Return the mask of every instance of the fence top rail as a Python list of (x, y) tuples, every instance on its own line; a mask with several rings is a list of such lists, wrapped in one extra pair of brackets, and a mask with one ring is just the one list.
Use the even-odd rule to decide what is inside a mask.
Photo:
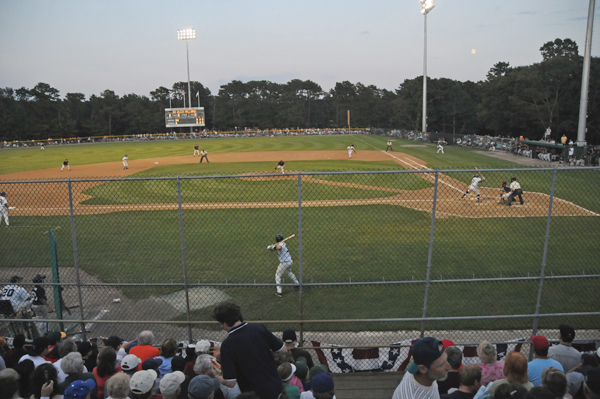
[(127, 181), (170, 180), (187, 180), (210, 179), (223, 179), (255, 177), (302, 176), (347, 175), (395, 174), (410, 174), (433, 173), (439, 172), (444, 173), (471, 173), (494, 172), (504, 172), (508, 171), (515, 172), (546, 172), (555, 170), (560, 171), (589, 170), (600, 171), (600, 166), (598, 167), (581, 167), (523, 168), (489, 168), (485, 169), (481, 168), (477, 169), (472, 168), (466, 169), (434, 169), (412, 170), (384, 170), (362, 171), (332, 171), (298, 172), (291, 172), (284, 175), (277, 173), (253, 174), (218, 175), (196, 176), (159, 176), (137, 177), (112, 177), (64, 179), (28, 180), (0, 180), (2, 184), (37, 184), (93, 182)]

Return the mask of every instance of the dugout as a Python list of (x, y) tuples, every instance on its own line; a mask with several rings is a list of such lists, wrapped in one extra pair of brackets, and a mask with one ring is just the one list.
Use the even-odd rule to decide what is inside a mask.
[[(568, 160), (568, 156), (569, 146), (558, 143), (552, 143), (540, 141), (525, 140), (521, 140), (520, 143), (528, 145), (529, 148), (532, 152), (532, 158), (537, 159), (538, 154), (542, 151), (543, 148), (546, 148), (548, 152), (554, 155), (562, 155), (564, 160)], [(575, 150), (575, 156), (579, 158), (583, 153), (583, 148), (581, 147), (574, 146)]]

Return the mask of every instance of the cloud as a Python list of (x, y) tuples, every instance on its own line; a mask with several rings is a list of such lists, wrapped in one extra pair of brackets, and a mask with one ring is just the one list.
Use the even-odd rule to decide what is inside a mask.
[(362, 31), (358, 34), (362, 35), (366, 35), (370, 33), (369, 31)]

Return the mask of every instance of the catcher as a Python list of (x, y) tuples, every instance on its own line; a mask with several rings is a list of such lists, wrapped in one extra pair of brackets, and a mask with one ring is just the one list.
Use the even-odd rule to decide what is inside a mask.
[(501, 184), (501, 193), (500, 204), (505, 204), (507, 201), (508, 196), (510, 195), (511, 191), (510, 187), (508, 185), (506, 180), (503, 180)]

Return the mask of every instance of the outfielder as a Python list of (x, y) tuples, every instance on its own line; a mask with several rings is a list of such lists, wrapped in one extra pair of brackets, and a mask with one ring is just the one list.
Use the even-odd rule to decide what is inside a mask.
[(199, 147), (200, 146), (196, 145), (194, 147), (194, 152), (193, 156), (195, 157), (196, 155), (200, 155)]
[(504, 179), (501, 184), (501, 197), (500, 204), (504, 204), (509, 196), (511, 192), (511, 190), (506, 181)]
[(9, 227), (8, 208), (8, 203), (5, 197), (6, 193), (4, 191), (0, 192), (0, 216), (3, 217), (7, 227)]
[(285, 162), (282, 160), (280, 160), (276, 165), (275, 170), (280, 169), (281, 169), (282, 174), (284, 174), (284, 168)]
[(68, 169), (68, 171), (70, 171), (70, 167), (68, 163), (68, 159), (65, 159), (65, 162), (64, 160), (61, 168), (61, 173), (66, 166)]
[(353, 145), (353, 143), (351, 143), (350, 146), (347, 147), (348, 153), (350, 159), (352, 158), (352, 154), (353, 152), (356, 153), (356, 151)]
[(123, 165), (123, 169), (128, 169), (128, 156), (126, 153), (125, 155), (122, 159)]
[(444, 150), (442, 144), (443, 142), (442, 141), (438, 141), (437, 148), (437, 150), (436, 154), (440, 152), (441, 150), (442, 154), (444, 154)]
[(277, 234), (275, 238), (278, 244), (270, 245), (266, 248), (271, 251), (276, 251), (280, 262), (276, 272), (275, 279), (277, 285), (276, 290), (276, 297), (282, 297), (281, 279), (284, 273), (288, 275), (292, 280), (295, 284), (300, 285), (297, 279), (291, 270), (293, 262), (286, 245), (285, 242), (282, 242), (284, 238), (281, 234)]
[(480, 198), (481, 194), (478, 188), (479, 183), (485, 180), (485, 178), (483, 177), (479, 177), (479, 174), (475, 174), (469, 187), (465, 193), (463, 194), (461, 198), (463, 198), (471, 191), (476, 192), (477, 194), (477, 202), (481, 202)]
[(392, 141), (390, 140), (388, 140), (386, 146), (386, 153), (389, 150), (393, 151), (392, 145), (393, 145)]

